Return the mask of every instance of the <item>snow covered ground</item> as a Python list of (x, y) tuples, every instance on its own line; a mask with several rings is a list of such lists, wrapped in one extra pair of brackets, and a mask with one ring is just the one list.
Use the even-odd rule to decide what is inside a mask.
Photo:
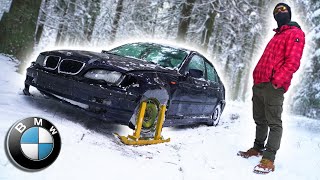
[[(64, 179), (68, 178), (79, 179), (151, 179), (155, 180), (172, 179), (197, 180), (216, 179), (241, 179), (245, 180), (252, 179), (295, 179), (320, 180), (320, 121), (303, 117), (287, 115), (283, 117), (284, 130), (282, 142), (275, 164), (276, 168), (275, 172), (267, 175), (259, 175), (252, 173), (253, 167), (259, 162), (260, 158), (244, 159), (236, 156), (237, 150), (245, 150), (252, 146), (255, 126), (251, 114), (251, 103), (228, 102), (220, 124), (216, 127), (210, 127), (203, 125), (190, 127), (164, 128), (163, 135), (171, 138), (171, 142), (157, 145), (137, 147), (123, 145), (113, 136), (114, 131), (124, 135), (133, 132), (125, 126), (107, 123), (88, 117), (85, 113), (78, 109), (44, 97), (36, 89), (31, 89), (32, 97), (22, 95), (24, 76), (15, 72), (15, 63), (0, 55), (0, 179)], [(49, 167), (39, 172), (25, 172), (18, 169), (10, 163), (5, 153), (5, 136), (10, 127), (17, 121), (32, 116), (42, 117), (48, 119), (58, 128), (62, 139), (62, 146), (59, 158)]]

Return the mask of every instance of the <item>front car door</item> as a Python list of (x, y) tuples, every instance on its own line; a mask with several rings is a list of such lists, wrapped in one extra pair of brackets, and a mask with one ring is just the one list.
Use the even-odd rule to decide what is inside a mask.
[[(195, 54), (195, 55), (191, 56), (190, 60), (183, 73), (184, 75), (179, 81), (177, 85), (178, 86), (172, 97), (171, 103), (169, 108), (168, 115), (173, 116), (199, 116), (203, 115), (203, 110), (205, 106), (207, 96), (206, 91), (208, 84), (205, 78), (205, 71), (206, 73), (205, 67), (204, 60), (201, 56)], [(190, 75), (189, 70), (194, 69), (202, 71), (202, 77), (195, 78)]]

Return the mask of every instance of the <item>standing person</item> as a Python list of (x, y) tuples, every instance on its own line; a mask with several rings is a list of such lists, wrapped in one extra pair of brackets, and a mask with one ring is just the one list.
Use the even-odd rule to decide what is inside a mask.
[[(276, 153), (279, 148), (282, 135), (282, 125), (281, 114), (283, 110), (282, 106), (284, 99), (284, 94), (289, 88), (293, 74), (298, 70), (305, 42), (305, 36), (298, 23), (291, 21), (291, 9), (286, 3), (279, 3), (274, 7), (273, 15), (278, 24), (278, 28), (274, 30), (275, 34), (268, 44), (262, 56), (256, 66), (253, 73), (254, 84), (253, 89), (253, 95), (252, 99), (253, 103), (253, 116), (256, 126), (256, 132), (254, 146), (247, 151), (239, 151), (238, 155), (242, 157), (247, 158), (254, 156), (262, 156), (260, 163), (254, 167), (254, 172), (265, 174), (274, 171), (275, 168), (274, 163)], [(266, 146), (264, 145), (268, 135)]]

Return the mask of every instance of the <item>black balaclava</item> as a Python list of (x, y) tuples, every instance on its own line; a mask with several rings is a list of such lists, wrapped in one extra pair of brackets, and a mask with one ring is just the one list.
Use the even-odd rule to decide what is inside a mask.
[(288, 11), (288, 13), (280, 12), (275, 15), (274, 16), (275, 20), (277, 21), (278, 27), (279, 28), (283, 25), (288, 24), (291, 20), (291, 9), (287, 4), (283, 3), (278, 3), (275, 7), (274, 9), (279, 6), (281, 6), (281, 5), (286, 7)]

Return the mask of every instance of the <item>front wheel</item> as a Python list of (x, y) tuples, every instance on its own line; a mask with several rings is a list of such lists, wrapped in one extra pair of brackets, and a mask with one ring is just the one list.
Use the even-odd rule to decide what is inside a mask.
[(146, 100), (147, 104), (146, 106), (145, 115), (142, 124), (142, 128), (141, 133), (145, 135), (150, 135), (154, 133), (155, 131), (158, 118), (160, 110), (160, 103), (155, 99), (150, 99)]
[(208, 121), (208, 125), (213, 126), (217, 126), (220, 120), (222, 111), (221, 104), (220, 104), (216, 106), (210, 120)]

